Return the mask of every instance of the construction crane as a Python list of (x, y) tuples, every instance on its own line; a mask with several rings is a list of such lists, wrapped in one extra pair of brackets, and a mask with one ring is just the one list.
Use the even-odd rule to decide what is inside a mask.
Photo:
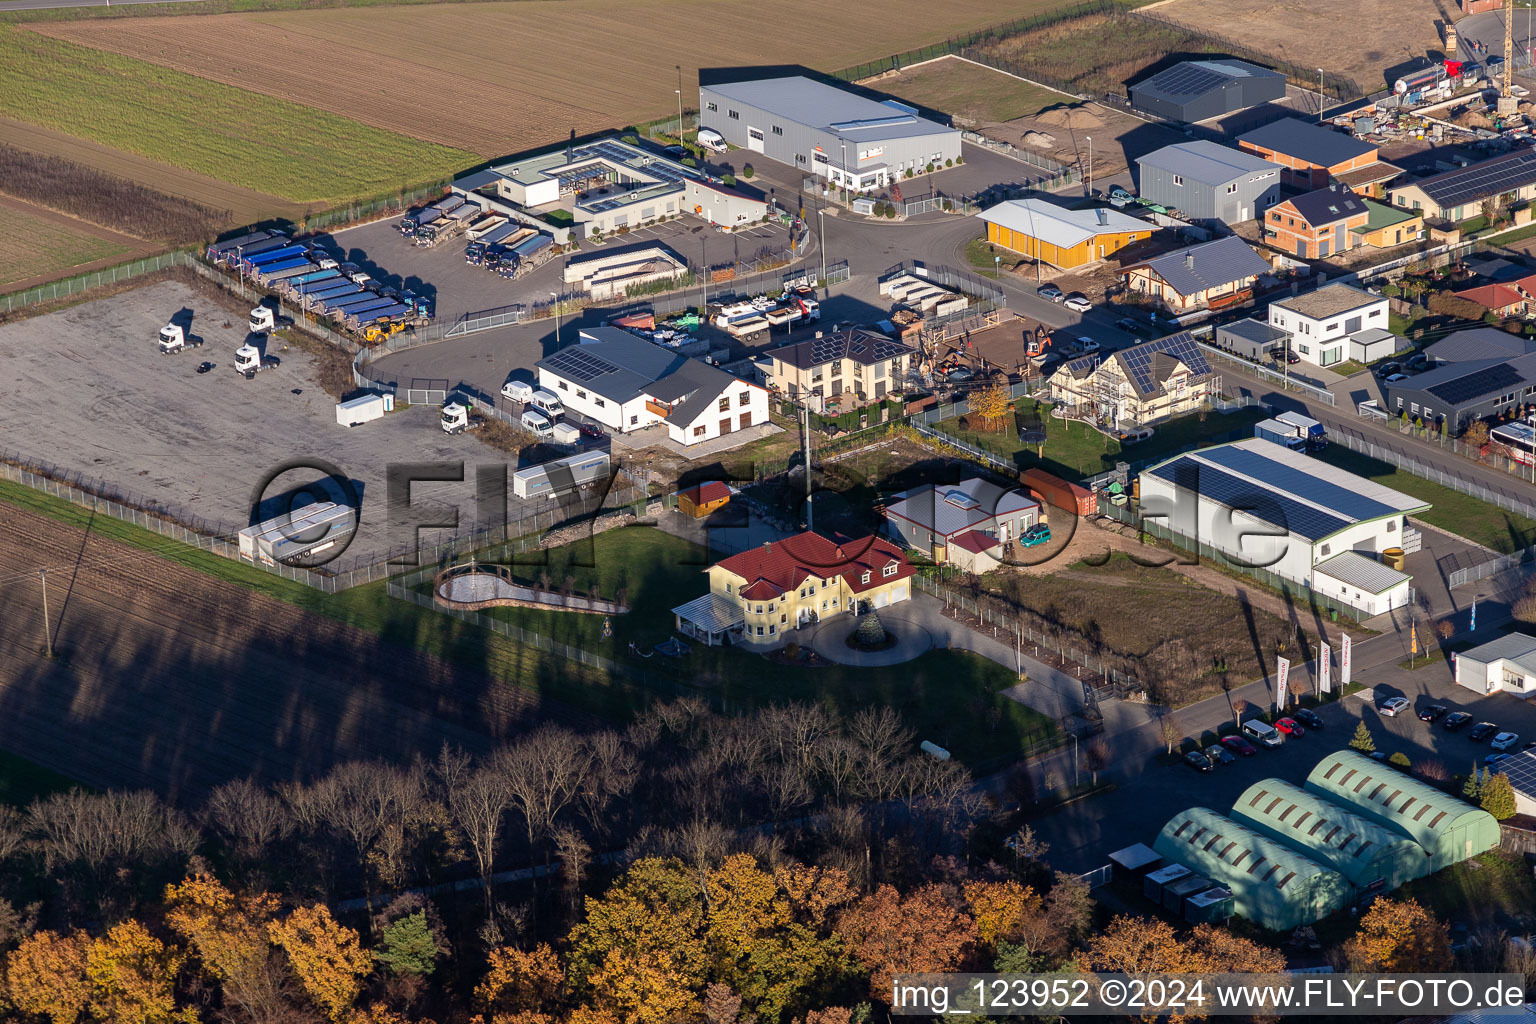
[(1505, 0), (1502, 84), (1496, 109), (1499, 116), (1512, 115), (1518, 113), (1518, 102), (1512, 91), (1514, 56), (1512, 31), (1514, 7), (1513, 0)]

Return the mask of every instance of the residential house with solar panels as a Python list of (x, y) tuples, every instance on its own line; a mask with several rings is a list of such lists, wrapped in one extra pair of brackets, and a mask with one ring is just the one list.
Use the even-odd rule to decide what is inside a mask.
[(1300, 188), (1314, 190), (1336, 184), (1364, 195), (1379, 195), (1381, 184), (1403, 174), (1402, 168), (1380, 160), (1378, 148), (1375, 144), (1325, 126), (1288, 116), (1269, 123), (1237, 137), (1238, 147), (1281, 166), (1283, 183)]
[(1088, 419), (1113, 429), (1147, 426), (1202, 409), (1220, 389), (1220, 381), (1191, 334), (1183, 332), (1114, 352), (1103, 358), (1096, 353), (1065, 362), (1049, 379), (1051, 401), (1075, 417)]
[(1163, 119), (1193, 123), (1285, 98), (1287, 78), (1279, 72), (1238, 59), (1203, 59), (1180, 62), (1129, 87), (1132, 107)]
[(1513, 151), (1460, 168), (1410, 182), (1399, 182), (1387, 187), (1392, 205), (1421, 212), (1426, 219), (1435, 218), (1455, 222), (1479, 216), (1482, 201), (1491, 197), (1505, 197), (1510, 204), (1536, 198), (1536, 150), (1522, 147)]
[(696, 359), (692, 359), (616, 328), (602, 327), (580, 330), (579, 341), (537, 362), (539, 386), (556, 394), (567, 409), (606, 427), (612, 433), (627, 434), (661, 424), (672, 441), (683, 446), (713, 440), (769, 422), (767, 390)]
[(1426, 875), (1496, 848), (1500, 838), (1499, 824), (1489, 813), (1354, 750), (1344, 749), (1323, 758), (1307, 777), (1305, 789), (1412, 838), (1423, 850), (1429, 863)]
[(910, 599), (913, 569), (901, 548), (882, 538), (825, 537), (809, 531), (732, 555), (708, 567), (709, 590), (705, 595), (672, 609), (679, 633), (710, 645), (737, 642), (760, 647), (774, 647), (791, 639), (796, 630), (813, 626), (827, 618), (887, 607)]
[(1267, 260), (1236, 235), (1222, 238), (1181, 249), (1125, 267), (1119, 275), (1127, 290), (1177, 315), (1182, 315), (1206, 309), (1218, 310), (1240, 305), (1252, 299), (1257, 278), (1271, 269)]
[(1536, 638), (1522, 633), (1511, 633), (1468, 650), (1453, 654), (1454, 679), (1456, 683), (1478, 694), (1508, 693), (1526, 700), (1536, 695)]
[(755, 357), (754, 364), (769, 388), (796, 401), (808, 400), (814, 410), (820, 413), (835, 396), (851, 395), (859, 404), (882, 400), (889, 394), (898, 392), (909, 370), (914, 369), (919, 355), (916, 349), (874, 331), (859, 326), (817, 333), (815, 337), (772, 348)]
[(1331, 284), (1314, 290), (1270, 302), (1268, 309), (1268, 323), (1292, 336), (1288, 349), (1305, 362), (1326, 368), (1350, 359), (1366, 363), (1391, 355), (1398, 347), (1400, 339), (1386, 331), (1388, 320), (1388, 298), (1346, 284)]
[(1438, 425), (1451, 436), (1459, 435), (1475, 421), (1527, 415), (1536, 401), (1536, 354), (1519, 356), (1468, 359), (1445, 364), (1396, 382), (1382, 382), (1386, 411), (1392, 416)]
[(893, 99), (878, 100), (801, 75), (707, 84), (712, 75), (702, 70), (699, 105), (701, 125), (715, 130), (729, 143), (746, 151), (744, 160), (756, 152), (805, 174), (859, 191), (881, 188), (909, 172), (920, 173), (930, 164), (940, 167), (961, 157), (961, 130), (918, 115), (917, 109)]
[[(452, 191), (488, 205), (490, 209), (553, 233), (563, 245), (571, 235), (578, 239), (602, 235), (684, 213), (729, 227), (760, 221), (770, 212), (765, 196), (746, 186), (729, 187), (698, 170), (611, 137), (514, 156), (454, 181)], [(569, 229), (557, 226), (567, 215), (573, 223)], [(543, 219), (554, 213), (556, 220)]]
[(1259, 568), (1356, 610), (1363, 617), (1373, 616), (1412, 602), (1411, 576), (1384, 563), (1383, 551), (1415, 547), (1406, 518), (1431, 508), (1429, 504), (1270, 441), (1254, 437), (1178, 455), (1142, 470), (1139, 477), (1140, 512), (1149, 530), (1191, 550), (1218, 555), (1238, 569)]
[(1523, 750), (1497, 765), (1499, 772), (1508, 776), (1515, 795), (1517, 813), (1524, 815), (1536, 815), (1536, 750)]
[(1405, 835), (1284, 780), (1268, 779), (1253, 784), (1236, 799), (1231, 817), (1256, 832), (1284, 844), (1336, 870), (1361, 894), (1390, 891), (1427, 873), (1429, 864), (1422, 848)]
[(1177, 814), (1163, 827), (1152, 848), (1167, 860), (1186, 866), (1233, 892), (1235, 913), (1272, 930), (1288, 930), (1312, 923), (1343, 908), (1352, 896), (1352, 886), (1339, 871), (1278, 841), (1261, 834), (1206, 807), (1192, 807)]
[(1040, 504), (1023, 488), (1007, 488), (978, 477), (963, 480), (954, 485), (925, 485), (892, 495), (884, 507), (886, 533), (939, 564), (952, 564), (979, 575), (998, 567), (1002, 553), (1023, 533), (1046, 518)]
[(1184, 220), (1209, 226), (1232, 225), (1262, 217), (1280, 198), (1280, 166), (1246, 152), (1203, 140), (1169, 145), (1137, 159), (1139, 196), (1143, 199), (1177, 211)]
[(1069, 270), (1100, 261), (1133, 243), (1149, 238), (1156, 230), (1155, 225), (1108, 207), (1072, 209), (1038, 199), (1018, 199), (995, 204), (977, 216), (987, 225), (987, 238), (989, 242), (1060, 269)]
[(1349, 250), (1360, 244), (1369, 216), (1369, 211), (1363, 199), (1345, 187), (1333, 185), (1284, 200), (1269, 210), (1263, 222), (1263, 236), (1268, 245), (1303, 259), (1322, 258)]

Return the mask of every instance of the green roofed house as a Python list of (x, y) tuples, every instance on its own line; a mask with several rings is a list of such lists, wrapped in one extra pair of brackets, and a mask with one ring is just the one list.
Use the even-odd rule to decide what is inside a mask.
[(1235, 913), (1273, 930), (1288, 930), (1316, 921), (1342, 908), (1351, 897), (1351, 885), (1340, 872), (1207, 808), (1197, 807), (1182, 811), (1166, 824), (1154, 844), (1154, 849), (1168, 860), (1184, 864), (1233, 891)]
[(1233, 818), (1260, 833), (1278, 840), (1338, 870), (1356, 889), (1364, 891), (1389, 891), (1429, 872), (1430, 859), (1417, 843), (1393, 829), (1377, 823), (1291, 783), (1277, 779), (1266, 779), (1247, 788), (1234, 804)]
[(1428, 854), (1431, 873), (1499, 846), (1499, 825), (1490, 814), (1358, 752), (1345, 749), (1325, 757), (1309, 774), (1304, 788), (1410, 837)]

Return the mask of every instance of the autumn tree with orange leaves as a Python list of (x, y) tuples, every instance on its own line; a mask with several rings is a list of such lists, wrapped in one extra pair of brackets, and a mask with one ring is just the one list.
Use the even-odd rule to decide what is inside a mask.
[(1362, 917), (1356, 934), (1344, 943), (1343, 951), (1351, 970), (1359, 972), (1405, 973), (1442, 971), (1450, 967), (1452, 961), (1447, 924), (1434, 919), (1415, 899), (1378, 898)]
[(965, 910), (956, 907), (945, 887), (930, 883), (902, 896), (892, 885), (881, 885), (874, 893), (859, 900), (841, 917), (836, 931), (848, 942), (855, 960), (870, 973), (869, 992), (874, 998), (888, 1000), (895, 973), (937, 973), (961, 969), (975, 948), (979, 939), (976, 920)]
[(343, 1020), (361, 991), (362, 980), (372, 969), (371, 957), (362, 947), (356, 931), (336, 923), (323, 905), (296, 908), (285, 920), (271, 922), (268, 926), (271, 942), (286, 952), (288, 962), (301, 986), (312, 1002), (333, 1021)]

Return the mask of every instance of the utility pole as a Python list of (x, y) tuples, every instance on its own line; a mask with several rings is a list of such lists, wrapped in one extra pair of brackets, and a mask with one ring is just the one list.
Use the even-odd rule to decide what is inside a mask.
[(1324, 88), (1324, 70), (1318, 67), (1319, 77), (1319, 109), (1318, 120), (1320, 124), (1323, 120), (1324, 96), (1323, 90)]
[(1092, 188), (1092, 141), (1091, 137), (1085, 137), (1088, 144), (1088, 157), (1086, 181), (1086, 195), (1091, 197), (1093, 193)]
[(677, 64), (678, 82), (678, 86), (676, 91), (678, 98), (678, 123), (677, 134), (680, 145), (683, 139), (684, 131), (683, 112), (681, 95), (682, 85), (682, 73), (681, 66)]
[(46, 569), (38, 571), (42, 585), (43, 611), (45, 634), (45, 650), (47, 658), (53, 659), (53, 652), (51, 638), (51, 626), (48, 602), (46, 579)]
[(809, 395), (804, 395), (802, 399), (803, 422), (804, 424), (803, 441), (806, 494), (806, 531), (814, 531), (813, 510), (810, 427), (809, 420)]
[(553, 291), (550, 293), (554, 300), (555, 309), (556, 329), (555, 333), (556, 349), (558, 351), (560, 347), (561, 337), (561, 307), (563, 303), (563, 284), (560, 294)]
[(824, 206), (819, 206), (817, 210), (820, 241), (821, 257), (821, 279), (824, 289), (826, 286), (827, 271), (826, 268), (826, 255), (824, 225)]
[(707, 261), (707, 227), (701, 237), (701, 259), (702, 263), (701, 270), (702, 300), (700, 314), (702, 319), (707, 320), (707, 289), (709, 270), (709, 265)]

